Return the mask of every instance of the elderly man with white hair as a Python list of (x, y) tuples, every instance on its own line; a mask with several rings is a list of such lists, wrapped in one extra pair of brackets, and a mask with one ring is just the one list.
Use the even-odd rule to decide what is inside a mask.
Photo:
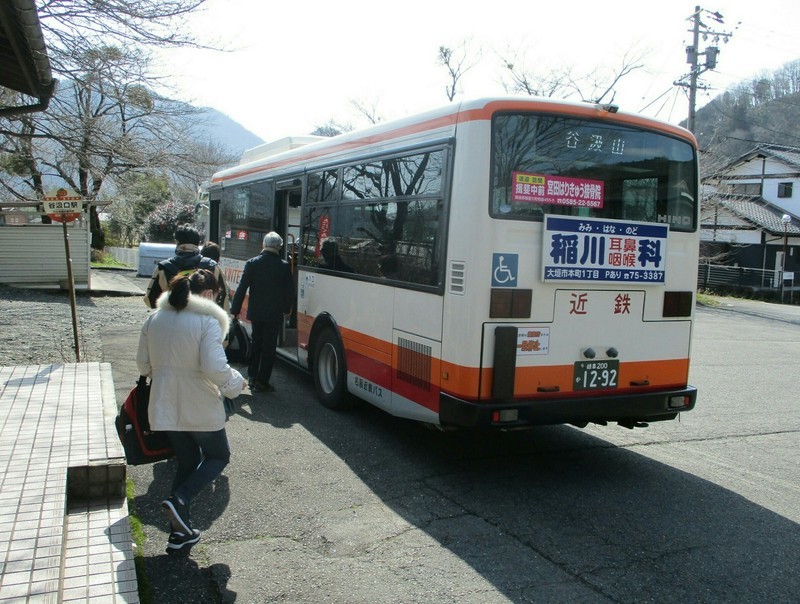
[(270, 383), (278, 339), (284, 316), (290, 312), (294, 299), (294, 286), (290, 268), (287, 262), (279, 256), (283, 241), (279, 234), (273, 231), (266, 234), (263, 240), (263, 249), (260, 255), (250, 259), (246, 263), (231, 306), (231, 314), (237, 318), (249, 290), (246, 317), (251, 323), (252, 331), (252, 342), (251, 355), (248, 370), (248, 384), (252, 392), (271, 392), (275, 389)]

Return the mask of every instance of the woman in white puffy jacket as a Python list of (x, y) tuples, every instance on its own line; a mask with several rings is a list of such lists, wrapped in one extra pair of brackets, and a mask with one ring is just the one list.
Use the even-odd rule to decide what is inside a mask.
[(141, 331), (137, 356), (137, 362), (140, 373), (151, 377), (149, 416), (151, 430), (167, 432), (175, 452), (177, 467), (170, 497), (161, 503), (173, 529), (167, 547), (168, 554), (189, 548), (200, 539), (200, 533), (191, 526), (189, 508), (192, 499), (218, 476), (230, 460), (230, 450), (225, 429), (226, 416), (221, 396), (233, 398), (240, 394), (244, 381), (242, 375), (228, 365), (223, 344), (229, 325), (228, 315), (214, 301), (218, 285), (213, 273), (207, 270), (198, 270), (188, 275), (179, 275), (170, 282), (170, 289), (159, 297), (155, 312), (146, 319)]

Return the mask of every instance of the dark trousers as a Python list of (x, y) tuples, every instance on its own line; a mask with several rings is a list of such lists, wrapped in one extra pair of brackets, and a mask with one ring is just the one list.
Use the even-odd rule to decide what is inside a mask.
[(251, 321), (252, 335), (251, 355), (248, 370), (248, 376), (264, 384), (268, 384), (270, 380), (276, 352), (277, 343), (283, 319), (281, 315), (277, 320), (267, 321)]
[(174, 450), (177, 463), (176, 474), (173, 481), (172, 494), (177, 496), (188, 506), (192, 499), (206, 486), (219, 476), (222, 471), (229, 462), (231, 455), (225, 429), (214, 432), (177, 432), (171, 431), (167, 433)]

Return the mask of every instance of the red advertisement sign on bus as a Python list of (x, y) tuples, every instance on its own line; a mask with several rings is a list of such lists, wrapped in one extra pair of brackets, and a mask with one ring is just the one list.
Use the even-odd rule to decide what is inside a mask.
[(521, 172), (513, 172), (512, 201), (593, 208), (603, 208), (604, 202), (604, 185), (603, 181), (557, 176), (533, 174)]
[(323, 215), (319, 217), (318, 232), (318, 237), (314, 252), (315, 258), (319, 258), (321, 251), (321, 245), (330, 236), (330, 217), (327, 215)]

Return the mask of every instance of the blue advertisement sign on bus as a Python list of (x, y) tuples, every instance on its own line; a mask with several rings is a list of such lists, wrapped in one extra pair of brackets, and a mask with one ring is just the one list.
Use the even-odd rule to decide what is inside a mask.
[(547, 215), (544, 222), (543, 253), (543, 281), (575, 281), (641, 283), (664, 283), (667, 246), (668, 225), (627, 221)]

